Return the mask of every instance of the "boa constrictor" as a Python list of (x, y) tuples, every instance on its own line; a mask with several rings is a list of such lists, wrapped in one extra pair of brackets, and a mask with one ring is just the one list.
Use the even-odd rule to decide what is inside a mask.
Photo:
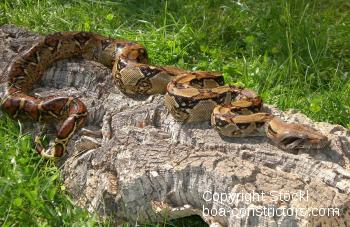
[(175, 119), (188, 123), (193, 122), (206, 121), (212, 118), (212, 125), (224, 136), (249, 136), (263, 133), (273, 140), (276, 144), (286, 149), (307, 148), (320, 148), (325, 146), (328, 142), (327, 138), (313, 129), (302, 125), (286, 124), (269, 114), (259, 112), (263, 102), (254, 92), (240, 87), (225, 86), (222, 75), (214, 72), (189, 72), (173, 67), (157, 67), (149, 65), (145, 48), (139, 44), (123, 40), (115, 40), (92, 33), (86, 32), (60, 32), (43, 37), (28, 50), (13, 60), (5, 72), (8, 79), (6, 97), (2, 100), (1, 109), (14, 119), (36, 121), (48, 121), (54, 119), (62, 122), (53, 144), (49, 149), (45, 149), (37, 137), (35, 141), (37, 151), (43, 156), (49, 158), (62, 156), (66, 149), (67, 143), (76, 130), (84, 125), (87, 115), (87, 109), (83, 102), (77, 98), (71, 97), (52, 96), (44, 98), (40, 98), (30, 94), (33, 85), (40, 80), (45, 70), (55, 62), (62, 59), (78, 57), (99, 62), (112, 69), (113, 78), (121, 91), (126, 94), (146, 94), (167, 93), (165, 97), (165, 104)]

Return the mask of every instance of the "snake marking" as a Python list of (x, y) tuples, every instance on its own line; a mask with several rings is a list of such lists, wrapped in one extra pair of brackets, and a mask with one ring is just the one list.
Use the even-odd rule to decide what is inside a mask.
[(318, 149), (328, 145), (328, 138), (308, 126), (296, 124), (287, 124), (270, 114), (261, 112), (262, 100), (256, 93), (245, 88), (225, 85), (222, 73), (212, 72), (191, 72), (171, 66), (154, 66), (149, 64), (146, 49), (140, 44), (125, 40), (115, 40), (96, 34), (88, 32), (58, 32), (41, 38), (28, 50), (17, 57), (11, 62), (4, 75), (7, 80), (6, 96), (1, 103), (1, 109), (14, 119), (41, 122), (56, 120), (62, 122), (51, 147), (47, 149), (42, 145), (37, 136), (35, 140), (35, 149), (44, 157), (50, 158), (62, 156), (66, 150), (69, 140), (76, 131), (84, 125), (87, 117), (87, 109), (84, 103), (78, 98), (74, 97), (52, 96), (44, 98), (40, 98), (30, 94), (34, 84), (40, 81), (45, 70), (58, 60), (77, 57), (99, 62), (112, 69), (112, 77), (117, 87), (124, 93), (130, 95), (136, 95), (165, 94), (165, 105), (174, 118), (185, 123), (192, 123), (211, 120), (212, 125), (222, 136), (245, 136), (266, 135), (279, 146), (285, 149)]

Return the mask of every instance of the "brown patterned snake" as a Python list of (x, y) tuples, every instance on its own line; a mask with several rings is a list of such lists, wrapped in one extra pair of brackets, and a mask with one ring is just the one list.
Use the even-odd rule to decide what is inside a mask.
[(6, 97), (2, 100), (1, 109), (14, 119), (36, 121), (46, 121), (54, 119), (62, 122), (53, 144), (49, 149), (45, 149), (39, 140), (35, 139), (36, 149), (43, 157), (61, 157), (66, 149), (67, 143), (76, 130), (84, 125), (87, 115), (87, 109), (82, 101), (74, 97), (51, 96), (46, 98), (40, 98), (30, 94), (33, 84), (40, 80), (45, 70), (58, 60), (75, 57), (81, 57), (85, 59), (99, 62), (112, 69), (113, 77), (120, 90), (126, 94), (148, 94), (167, 93), (165, 97), (165, 104), (175, 119), (188, 123), (192, 122), (207, 121), (212, 117), (212, 124), (223, 136), (254, 136), (259, 134), (266, 135), (279, 146), (286, 149), (317, 149), (328, 145), (328, 139), (317, 131), (304, 125), (294, 124), (287, 124), (270, 114), (259, 112), (263, 102), (254, 92), (240, 87), (230, 86), (225, 86), (222, 75), (214, 72), (190, 72), (172, 67), (157, 67), (147, 64), (147, 54), (145, 48), (137, 43), (121, 40), (114, 40), (93, 33), (83, 32), (65, 32), (61, 33), (55, 33), (42, 38), (27, 51), (16, 58), (11, 62), (4, 75), (8, 80)]

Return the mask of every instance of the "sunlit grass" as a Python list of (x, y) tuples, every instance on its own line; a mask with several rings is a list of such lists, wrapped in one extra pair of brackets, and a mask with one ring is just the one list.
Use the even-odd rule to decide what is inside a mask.
[[(82, 30), (96, 32), (110, 37), (135, 40), (145, 45), (153, 64), (174, 65), (192, 70), (210, 70), (223, 71), (227, 82), (240, 84), (255, 90), (264, 98), (265, 102), (277, 105), (280, 109), (295, 108), (317, 121), (325, 121), (342, 125), (350, 128), (350, 36), (350, 3), (345, 0), (291, 0), (237, 1), (225, 0), (220, 2), (212, 0), (208, 1), (195, 0), (191, 1), (175, 0), (170, 1), (134, 0), (105, 1), (61, 0), (3, 0), (0, 4), (0, 24), (11, 23), (41, 34), (46, 34), (58, 31)], [(28, 136), (18, 135), (17, 125), (2, 117), (0, 131), (2, 144), (1, 161), (3, 165), (0, 178), (0, 190), (7, 191), (0, 199), (0, 210), (5, 216), (0, 221), (23, 223), (28, 219), (34, 222), (62, 224), (63, 219), (65, 223), (96, 222), (96, 217), (87, 215), (84, 211), (74, 208), (64, 194), (57, 179), (59, 172), (54, 165), (43, 161), (34, 154)], [(63, 207), (70, 207), (70, 211), (65, 212)], [(31, 192), (33, 197), (35, 202), (31, 202)], [(72, 219), (73, 214), (78, 218)], [(22, 217), (15, 219), (16, 215)]]
[(65, 189), (59, 180), (60, 172), (53, 163), (45, 161), (39, 157), (33, 149), (30, 136), (21, 134), (18, 125), (11, 120), (5, 117), (1, 117), (0, 124), (0, 148), (1, 152), (0, 159), (0, 225), (5, 226), (23, 225), (30, 226), (39, 225), (61, 226), (66, 225), (87, 226), (91, 226), (99, 221), (97, 217), (75, 206), (65, 194)]

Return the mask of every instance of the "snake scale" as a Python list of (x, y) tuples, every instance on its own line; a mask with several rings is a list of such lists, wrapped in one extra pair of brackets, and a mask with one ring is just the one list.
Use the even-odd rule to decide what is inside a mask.
[(87, 109), (84, 103), (75, 97), (50, 96), (43, 99), (30, 94), (33, 85), (39, 81), (46, 69), (59, 60), (76, 57), (99, 62), (108, 67), (112, 68), (112, 76), (117, 86), (123, 93), (131, 95), (136, 94), (146, 95), (155, 94), (165, 94), (165, 105), (174, 118), (185, 123), (192, 123), (211, 120), (212, 125), (222, 136), (250, 136), (265, 135), (281, 148), (286, 149), (319, 149), (324, 147), (329, 143), (327, 137), (307, 126), (299, 124), (288, 124), (268, 113), (261, 112), (262, 100), (255, 92), (241, 87), (225, 85), (223, 76), (217, 72), (206, 72), (202, 71), (192, 72), (169, 66), (162, 67), (149, 65), (146, 50), (142, 45), (129, 41), (112, 39), (88, 32), (59, 32), (41, 38), (27, 51), (21, 54), (12, 61), (3, 75), (8, 78), (5, 98), (1, 101), (1, 109), (14, 119), (42, 122), (56, 120), (62, 122), (51, 147), (47, 149), (42, 145), (37, 136), (35, 140), (35, 147), (39, 154), (46, 158), (59, 157), (63, 155), (66, 150), (68, 141), (75, 132), (84, 125), (87, 117)]

